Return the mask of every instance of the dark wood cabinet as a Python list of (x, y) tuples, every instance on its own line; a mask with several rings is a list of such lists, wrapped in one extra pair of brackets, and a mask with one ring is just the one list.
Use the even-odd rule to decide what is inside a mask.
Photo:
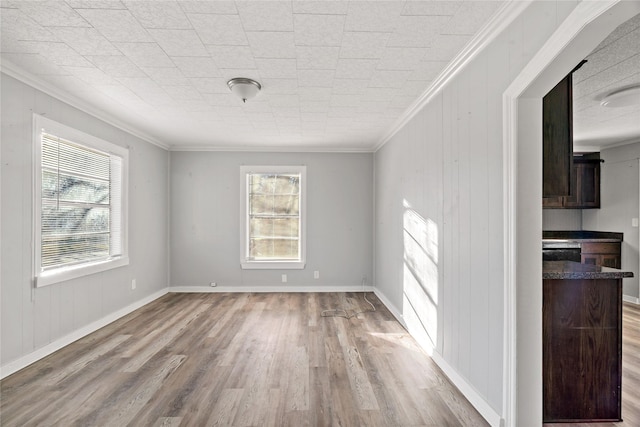
[(596, 208), (600, 208), (600, 158), (585, 159), (581, 156), (574, 157), (572, 169), (571, 178), (572, 191), (570, 196), (543, 197), (543, 208), (585, 209)]
[(572, 179), (573, 191), (571, 196), (565, 197), (564, 204), (564, 208), (578, 208), (582, 209), (589, 208), (600, 208), (600, 160), (582, 160), (574, 159), (574, 163), (572, 173)]
[(572, 120), (573, 116), (572, 101), (572, 72), (543, 97), (543, 197), (571, 196), (571, 177), (573, 161), (573, 143)]
[(616, 421), (621, 420), (621, 335), (622, 279), (549, 280), (544, 279), (543, 287), (543, 422)]
[(559, 208), (564, 207), (564, 199), (558, 199), (564, 197), (576, 197), (575, 176), (576, 172), (573, 166), (573, 109), (572, 76), (587, 60), (583, 60), (563, 79), (550, 91), (543, 98), (542, 124), (543, 150), (543, 206)]
[(582, 242), (581, 246), (581, 263), (585, 264), (589, 264), (620, 269), (621, 267), (621, 242), (613, 243)]

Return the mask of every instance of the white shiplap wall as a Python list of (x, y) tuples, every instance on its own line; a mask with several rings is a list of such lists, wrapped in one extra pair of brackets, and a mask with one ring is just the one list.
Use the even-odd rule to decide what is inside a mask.
[[(168, 223), (168, 152), (134, 137), (2, 73), (2, 138), (1, 155), (2, 161), (1, 270), (1, 346), (0, 361), (3, 368), (10, 364), (18, 366), (21, 359), (28, 360), (31, 355), (84, 330), (89, 326), (166, 289), (168, 273), (167, 227)], [(32, 288), (32, 229), (33, 171), (32, 116), (34, 112), (82, 131), (130, 148), (129, 237), (130, 265), (37, 289)], [(131, 289), (131, 279), (138, 281), (136, 290)]]
[[(503, 249), (502, 94), (531, 58), (577, 4), (573, 2), (535, 2), (469, 64), (402, 129), (375, 154), (376, 189), (376, 288), (402, 316), (415, 336), (429, 335), (433, 342), (436, 360), (456, 373), (464, 383), (459, 385), (470, 391), (467, 396), (486, 417), (494, 420), (502, 415), (503, 341)], [(408, 246), (404, 240), (403, 219), (409, 206), (427, 223), (427, 234), (437, 234), (437, 266), (418, 280), (425, 292), (416, 294), (411, 288), (416, 279), (407, 277), (405, 264), (416, 256), (407, 251)], [(416, 315), (412, 307), (426, 304), (429, 299), (437, 322), (437, 335), (425, 316)], [(437, 280), (437, 293), (432, 290), (433, 280)], [(433, 248), (426, 247), (424, 252), (432, 252)]]

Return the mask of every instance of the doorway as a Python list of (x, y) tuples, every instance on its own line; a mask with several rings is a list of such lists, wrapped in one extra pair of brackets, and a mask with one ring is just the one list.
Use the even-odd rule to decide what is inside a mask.
[(540, 243), (542, 232), (542, 125), (542, 97), (613, 30), (630, 17), (640, 12), (640, 2), (615, 1), (611, 2), (580, 2), (558, 30), (551, 37), (504, 94), (504, 109), (505, 255), (505, 420), (507, 426), (540, 426), (542, 422), (542, 269), (540, 259)]

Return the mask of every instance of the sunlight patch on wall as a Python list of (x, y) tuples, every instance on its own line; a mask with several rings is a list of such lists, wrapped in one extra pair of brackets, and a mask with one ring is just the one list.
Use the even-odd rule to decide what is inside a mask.
[(437, 345), (438, 297), (438, 228), (436, 223), (430, 219), (425, 219), (410, 207), (409, 203), (405, 200), (404, 204), (405, 210), (403, 218), (404, 236), (403, 297), (403, 317), (410, 333), (414, 336), (427, 351), (431, 351)]

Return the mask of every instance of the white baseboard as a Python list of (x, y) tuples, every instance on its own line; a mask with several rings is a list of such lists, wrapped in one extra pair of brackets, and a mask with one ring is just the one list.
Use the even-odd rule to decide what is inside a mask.
[(625, 295), (623, 295), (623, 301), (626, 302), (632, 303), (638, 305), (640, 305), (640, 298), (633, 297)]
[(407, 326), (405, 322), (402, 314), (400, 310), (391, 303), (388, 299), (378, 288), (374, 287), (373, 291), (378, 298), (394, 316), (403, 327), (407, 330)]
[(328, 292), (364, 292), (370, 292), (374, 290), (370, 285), (364, 287), (360, 285), (352, 286), (303, 286), (293, 285), (291, 286), (219, 286), (215, 287), (205, 286), (171, 286), (168, 292), (175, 293), (289, 293), (293, 292), (308, 293), (319, 292), (317, 293)]
[(488, 423), (493, 427), (499, 427), (501, 424), (501, 417), (466, 380), (466, 379), (459, 375), (456, 370), (447, 363), (437, 351), (434, 351), (432, 358), (449, 379), (460, 391)]
[[(491, 426), (496, 427), (501, 426), (501, 417), (471, 385), (452, 367), (447, 363), (437, 351), (432, 348), (423, 348), (430, 354), (432, 354), (432, 358), (449, 379), (460, 391), (472, 405)], [(379, 289), (374, 287), (374, 292), (379, 299), (396, 318), (403, 327), (408, 330), (403, 316), (400, 310), (392, 304), (389, 300)]]
[(0, 367), (0, 379), (4, 378), (20, 370), (41, 359), (91, 333), (119, 319), (168, 293), (168, 288), (165, 288), (108, 315), (85, 326), (67, 335), (20, 358)]

